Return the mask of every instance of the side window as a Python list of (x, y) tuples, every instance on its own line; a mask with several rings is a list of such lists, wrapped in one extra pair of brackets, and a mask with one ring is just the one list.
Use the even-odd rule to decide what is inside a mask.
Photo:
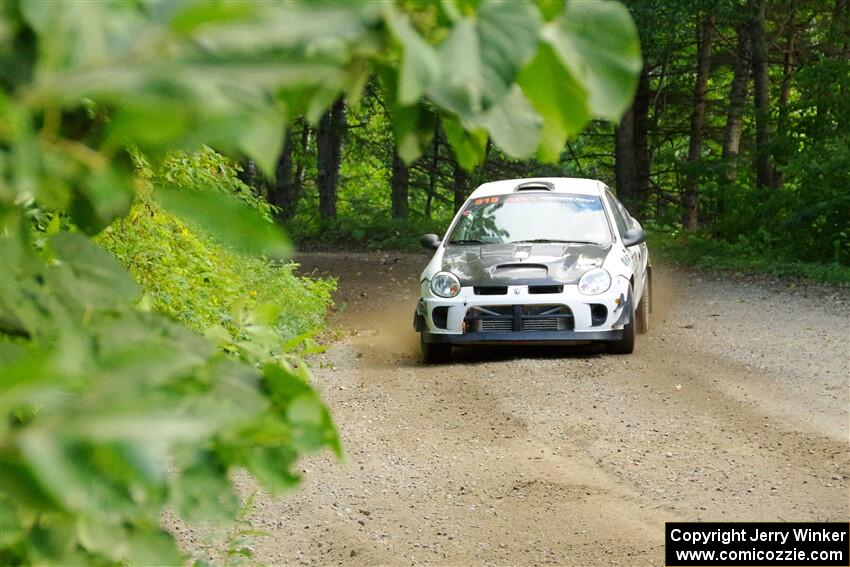
[(606, 198), (611, 209), (618, 232), (621, 238), (625, 234), (628, 229), (629, 224), (627, 212), (625, 214), (622, 206), (613, 196), (609, 191), (605, 191)]

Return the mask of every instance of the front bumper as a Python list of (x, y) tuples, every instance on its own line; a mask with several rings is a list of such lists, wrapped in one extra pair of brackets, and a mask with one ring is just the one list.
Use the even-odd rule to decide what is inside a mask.
[(423, 331), (423, 338), (426, 343), (439, 343), (459, 345), (515, 344), (573, 344), (597, 341), (612, 341), (622, 339), (623, 330), (612, 330), (610, 331), (580, 332), (570, 331), (522, 331), (500, 332), (470, 332), (458, 335), (452, 334), (435, 334)]
[(575, 285), (564, 285), (558, 293), (536, 293), (527, 286), (507, 286), (507, 293), (496, 295), (481, 295), (472, 287), (463, 287), (459, 296), (448, 299), (433, 296), (425, 281), (414, 318), (414, 328), (423, 333), (423, 341), (430, 343), (465, 344), (524, 343), (568, 344), (591, 341), (614, 341), (622, 338), (624, 325), (629, 322), (630, 310), (628, 293), (629, 281), (617, 276), (607, 292), (592, 296), (581, 294)]

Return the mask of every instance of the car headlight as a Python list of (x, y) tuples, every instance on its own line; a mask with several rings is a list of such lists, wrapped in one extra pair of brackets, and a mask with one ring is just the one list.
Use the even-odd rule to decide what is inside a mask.
[(596, 268), (590, 270), (583, 274), (578, 283), (578, 288), (580, 292), (586, 295), (594, 295), (602, 293), (608, 290), (611, 284), (611, 277), (608, 271), (601, 268)]
[(450, 298), (457, 296), (460, 292), (461, 288), (459, 280), (454, 274), (447, 272), (438, 272), (431, 281), (430, 287), (432, 292), (439, 297)]

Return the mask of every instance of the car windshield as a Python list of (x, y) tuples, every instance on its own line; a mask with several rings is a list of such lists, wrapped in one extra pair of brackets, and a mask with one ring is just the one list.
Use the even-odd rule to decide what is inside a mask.
[(486, 197), (469, 200), (449, 238), (449, 244), (493, 244), (527, 242), (566, 242), (610, 244), (611, 235), (601, 199), (595, 196), (560, 193), (554, 194), (527, 193)]

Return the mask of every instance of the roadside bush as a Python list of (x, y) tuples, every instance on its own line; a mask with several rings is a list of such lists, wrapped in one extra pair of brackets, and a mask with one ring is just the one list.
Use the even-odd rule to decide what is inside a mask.
[(705, 233), (691, 234), (677, 231), (667, 226), (664, 230), (650, 230), (649, 246), (655, 257), (668, 261), (693, 266), (699, 269), (710, 270), (745, 271), (761, 272), (788, 278), (802, 278), (829, 284), (850, 284), (850, 267), (835, 262), (831, 263), (802, 262), (772, 246), (773, 236), (763, 230), (750, 235), (741, 235), (733, 242), (711, 237)]
[(153, 187), (168, 186), (190, 191), (194, 187), (234, 194), (271, 222), (271, 208), (263, 199), (253, 196), (248, 187), (237, 178), (237, 171), (232, 163), (208, 147), (193, 154), (175, 153), (154, 173), (141, 156), (136, 156), (140, 174), (137, 202), (126, 216), (118, 220), (99, 237), (99, 242), (114, 254), (135, 278), (153, 308), (178, 320), (201, 333), (221, 325), (235, 338), (238, 327), (238, 314), (257, 305), (269, 305), (279, 310), (280, 316), (275, 325), (283, 339), (287, 340), (318, 329), (331, 302), (330, 295), (334, 287), (333, 280), (315, 280), (294, 275), (295, 263), (274, 263), (262, 257), (242, 255), (206, 236), (163, 209), (153, 197)]

